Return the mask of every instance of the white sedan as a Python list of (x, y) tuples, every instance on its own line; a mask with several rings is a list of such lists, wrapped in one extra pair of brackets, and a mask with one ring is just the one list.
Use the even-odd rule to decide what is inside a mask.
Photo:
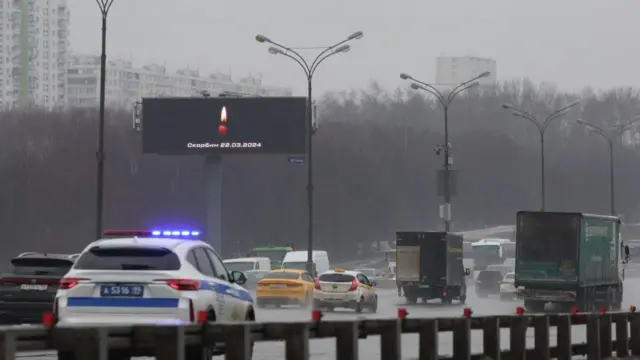
[(516, 289), (514, 283), (515, 277), (515, 273), (507, 273), (504, 277), (501, 283), (500, 288), (500, 299), (506, 301), (513, 300), (517, 299)]

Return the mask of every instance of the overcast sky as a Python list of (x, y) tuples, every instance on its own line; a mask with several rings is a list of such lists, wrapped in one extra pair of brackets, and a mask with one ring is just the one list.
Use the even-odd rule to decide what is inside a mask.
[[(322, 64), (314, 79), (315, 88), (321, 91), (366, 87), (372, 79), (389, 88), (405, 86), (397, 76), (404, 71), (424, 81), (434, 81), (436, 57), (470, 55), (494, 58), (497, 62), (499, 80), (528, 77), (535, 81), (552, 81), (564, 90), (576, 90), (588, 85), (598, 88), (639, 85), (640, 48), (638, 47), (640, 0), (453, 0), (445, 1), (423, 0), (326, 0), (320, 1), (298, 0), (115, 0), (108, 18), (107, 58), (130, 58), (137, 67), (150, 62), (165, 64), (172, 70), (188, 65), (204, 72), (231, 72), (235, 78), (249, 74), (262, 74), (265, 83), (290, 87), (298, 94), (303, 94), (306, 85), (302, 70), (291, 59), (268, 54), (266, 45), (254, 41), (256, 33), (261, 33), (287, 46), (328, 46), (359, 30), (364, 32), (364, 37), (351, 43), (351, 52), (333, 57)], [(73, 52), (100, 54), (100, 13), (95, 0), (68, 0), (71, 8), (71, 44)], [(305, 49), (302, 54), (312, 58), (316, 52)]]

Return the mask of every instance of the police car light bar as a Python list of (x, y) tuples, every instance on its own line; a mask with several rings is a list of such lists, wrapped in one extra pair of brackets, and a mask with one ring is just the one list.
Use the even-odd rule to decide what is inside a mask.
[(111, 230), (103, 232), (105, 236), (128, 237), (134, 236), (139, 237), (187, 237), (191, 238), (200, 236), (201, 232), (200, 231), (184, 230), (150, 230), (152, 231), (144, 230)]

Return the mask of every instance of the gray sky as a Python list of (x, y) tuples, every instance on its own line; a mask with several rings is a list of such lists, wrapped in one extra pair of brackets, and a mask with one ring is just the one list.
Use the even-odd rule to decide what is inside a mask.
[[(636, 0), (460, 0), (443, 1), (423, 0), (326, 0), (322, 1), (264, 0), (223, 1), (217, 0), (115, 0), (108, 19), (107, 57), (121, 57), (133, 60), (136, 67), (149, 62), (165, 64), (172, 70), (189, 65), (205, 72), (214, 71), (231, 72), (235, 77), (261, 73), (265, 83), (290, 87), (299, 95), (305, 91), (305, 80), (301, 69), (291, 59), (268, 54), (266, 45), (255, 42), (255, 34), (261, 33), (288, 46), (328, 46), (358, 30), (364, 31), (365, 37), (353, 42), (351, 52), (327, 59), (318, 71), (313, 83), (318, 91), (364, 88), (372, 79), (391, 89), (403, 84), (398, 76), (401, 71), (431, 82), (435, 75), (435, 57), (471, 55), (494, 58), (498, 63), (498, 80), (527, 77), (535, 81), (552, 81), (564, 90), (576, 90), (588, 85), (598, 88), (638, 85), (637, 73), (640, 62), (640, 48), (636, 46), (638, 35), (637, 18), (640, 13), (640, 2)], [(73, 52), (98, 54), (100, 50), (100, 14), (95, 0), (69, 0), (71, 8), (71, 43)], [(315, 51), (304, 51), (303, 55), (314, 57)]]

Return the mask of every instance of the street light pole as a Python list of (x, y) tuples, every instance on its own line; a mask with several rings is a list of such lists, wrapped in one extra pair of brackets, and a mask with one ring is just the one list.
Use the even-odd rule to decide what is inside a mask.
[(611, 215), (616, 215), (615, 206), (615, 192), (614, 169), (615, 165), (614, 160), (614, 141), (625, 132), (633, 127), (636, 123), (640, 121), (640, 115), (632, 120), (625, 124), (615, 126), (611, 128), (607, 129), (594, 125), (582, 119), (577, 119), (578, 123), (584, 126), (588, 129), (602, 136), (606, 141), (609, 148), (609, 152), (610, 198), (610, 207)]
[(438, 150), (444, 150), (444, 161), (443, 165), (444, 171), (444, 206), (443, 215), (445, 231), (449, 233), (451, 226), (450, 212), (451, 200), (450, 172), (452, 163), (450, 157), (451, 146), (449, 144), (449, 126), (448, 111), (451, 103), (457, 95), (479, 84), (476, 80), (489, 76), (491, 72), (484, 72), (479, 75), (465, 82), (459, 84), (447, 95), (445, 95), (431, 84), (420, 81), (405, 73), (400, 74), (400, 79), (412, 81), (411, 88), (415, 90), (422, 90), (430, 93), (435, 96), (437, 100), (443, 108), (444, 116), (444, 145), (438, 147)]
[(278, 43), (263, 35), (257, 35), (255, 38), (257, 42), (271, 44), (268, 50), (272, 55), (283, 55), (295, 61), (303, 70), (305, 74), (307, 82), (308, 99), (306, 113), (308, 130), (307, 131), (307, 184), (306, 188), (307, 194), (308, 215), (307, 242), (307, 262), (306, 267), (310, 274), (314, 274), (313, 263), (313, 192), (314, 188), (313, 183), (313, 148), (312, 144), (313, 136), (316, 130), (313, 123), (312, 92), (312, 82), (315, 72), (320, 64), (328, 58), (334, 55), (350, 51), (351, 47), (346, 43), (352, 40), (363, 38), (363, 32), (359, 31), (352, 34), (345, 39), (333, 45), (326, 48), (317, 55), (313, 61), (309, 62), (294, 49)]
[(106, 44), (107, 22), (107, 17), (114, 0), (96, 0), (102, 16), (102, 39), (101, 64), (100, 73), (101, 77), (100, 81), (99, 116), (98, 143), (98, 150), (96, 154), (97, 162), (97, 174), (96, 213), (96, 240), (102, 237), (103, 218), (104, 182), (104, 165), (105, 161), (104, 142), (105, 114), (106, 55)]
[(509, 104), (502, 104), (502, 108), (511, 110), (513, 111), (512, 115), (523, 118), (532, 122), (538, 130), (540, 135), (541, 178), (541, 211), (545, 211), (546, 207), (545, 170), (545, 134), (548, 127), (554, 120), (563, 116), (573, 107), (579, 104), (579, 100), (568, 105), (553, 112), (543, 121), (539, 121), (533, 114), (516, 108)]

